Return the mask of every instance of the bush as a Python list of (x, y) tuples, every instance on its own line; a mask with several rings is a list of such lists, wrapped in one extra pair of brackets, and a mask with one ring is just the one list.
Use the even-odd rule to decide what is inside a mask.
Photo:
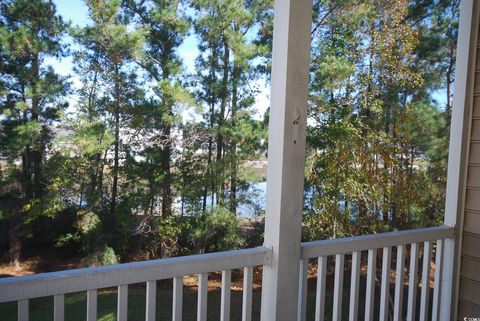
[(239, 222), (235, 214), (222, 207), (218, 206), (192, 221), (192, 234), (194, 247), (201, 253), (222, 251), (236, 249), (242, 246), (243, 242), (238, 230)]
[(98, 244), (101, 243), (102, 233), (102, 225), (100, 219), (96, 213), (89, 211), (82, 211), (82, 210), (77, 213), (77, 220), (75, 224), (76, 229), (77, 233), (77, 237), (81, 240), (82, 250), (85, 253), (91, 253), (97, 250)]
[(181, 251), (181, 247), (179, 244), (179, 238), (184, 225), (178, 217), (170, 216), (168, 217), (156, 217), (152, 220), (153, 224), (152, 234), (150, 236), (147, 249), (151, 254), (151, 256), (164, 258), (178, 255)]
[(112, 248), (106, 245), (104, 247), (99, 250), (88, 256), (87, 261), (87, 265), (90, 266), (100, 266), (118, 264), (118, 260), (117, 256)]
[(250, 219), (248, 225), (244, 226), (249, 230), (246, 230), (244, 234), (245, 242), (245, 247), (249, 248), (253, 247), (260, 246), (264, 243), (265, 218), (264, 212), (255, 219)]

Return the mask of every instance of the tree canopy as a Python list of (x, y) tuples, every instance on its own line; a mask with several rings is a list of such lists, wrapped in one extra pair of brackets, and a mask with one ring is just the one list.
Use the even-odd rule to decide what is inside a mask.
[[(23, 245), (68, 248), (89, 258), (92, 265), (139, 258), (162, 257), (191, 252), (212, 251), (252, 245), (248, 238), (241, 238), (242, 205), (252, 202), (258, 182), (266, 178), (263, 170), (251, 164), (266, 163), (268, 111), (258, 117), (260, 85), (270, 81), (273, 16), (272, 0), (174, 0), (85, 0), (89, 21), (80, 27), (62, 19), (52, 1), (0, 0), (0, 228), (8, 233), (0, 248), (9, 250), (10, 261), (18, 266)], [(404, 0), (318, 0), (314, 2), (308, 106), (307, 149), (305, 175), (304, 238), (310, 240), (424, 226), (440, 223), (443, 215), (449, 130), (455, 65), (459, 0), (412, 1)], [(181, 47), (189, 40), (197, 48), (193, 71), (186, 67)], [(70, 58), (73, 68), (71, 77), (60, 76), (50, 62)], [(43, 228), (53, 226), (47, 240), (31, 245)], [(254, 215), (260, 223), (265, 209), (255, 209)]]

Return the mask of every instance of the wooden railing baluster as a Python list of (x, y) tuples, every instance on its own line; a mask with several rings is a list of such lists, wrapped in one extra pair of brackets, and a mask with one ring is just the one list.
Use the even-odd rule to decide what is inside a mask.
[(117, 300), (117, 321), (127, 321), (128, 303), (128, 285), (119, 285), (118, 287)]
[(366, 292), (365, 311), (365, 321), (372, 321), (374, 312), (373, 310), (374, 306), (375, 290), (375, 285), (376, 263), (376, 249), (368, 249), (368, 257), (367, 280)]
[(200, 275), (199, 273), (198, 284), (198, 293), (197, 314), (197, 321), (207, 321), (207, 306), (208, 284), (208, 274), (206, 273), (201, 273)]
[(308, 274), (308, 259), (304, 259), (306, 260), (301, 260), (300, 264), (299, 283), (298, 296), (297, 317), (297, 321), (306, 321), (306, 312), (307, 296)]
[(417, 296), (418, 276), (417, 278), (418, 270), (418, 243), (411, 244), (410, 255), (409, 281), (408, 297), (407, 314), (407, 321), (415, 321), (416, 313), (416, 300)]
[(404, 245), (397, 246), (396, 271), (395, 289), (394, 314), (394, 321), (402, 321), (403, 319), (402, 315), (403, 311), (403, 292), (404, 274), (404, 270), (405, 252)]
[(175, 277), (173, 280), (173, 294), (172, 321), (182, 321), (183, 296), (183, 278), (182, 276), (180, 277)]
[(432, 317), (432, 321), (438, 321), (440, 317), (440, 297), (442, 282), (442, 278), (443, 270), (442, 272), (443, 262), (443, 248), (444, 240), (437, 240), (436, 245), (435, 273), (434, 286), (433, 298)]
[(65, 303), (64, 294), (54, 295), (54, 321), (64, 321), (64, 315)]
[(335, 258), (335, 276), (334, 283), (333, 312), (332, 321), (342, 321), (342, 312), (343, 286), (344, 264), (344, 254), (337, 254)]
[(92, 289), (87, 291), (87, 321), (96, 321), (97, 319), (97, 291), (96, 289)]
[(380, 301), (380, 312), (379, 321), (388, 321), (389, 310), (390, 286), (391, 276), (390, 278), (391, 255), (391, 247), (383, 247), (382, 267), (381, 290)]
[(156, 281), (147, 281), (146, 284), (146, 321), (155, 321), (156, 311)]
[(18, 301), (18, 306), (17, 310), (18, 315), (17, 317), (18, 321), (28, 321), (29, 319), (29, 300), (27, 299), (23, 299)]
[(326, 270), (328, 257), (324, 257), (318, 257), (317, 278), (316, 298), (315, 303), (315, 321), (324, 321), (325, 307), (324, 308), (325, 302), (325, 296), (326, 274)]
[(244, 267), (243, 291), (242, 314), (242, 321), (251, 321), (252, 317), (252, 296), (253, 274), (253, 267)]
[(428, 319), (429, 294), (430, 290), (430, 276), (431, 258), (432, 250), (430, 241), (425, 241), (424, 244), (423, 258), (422, 277), (422, 288), (420, 306), (420, 316), (419, 321), (427, 321)]
[(222, 277), (221, 300), (221, 308), (220, 321), (230, 321), (230, 313), (231, 291), (231, 270), (226, 270), (222, 271)]

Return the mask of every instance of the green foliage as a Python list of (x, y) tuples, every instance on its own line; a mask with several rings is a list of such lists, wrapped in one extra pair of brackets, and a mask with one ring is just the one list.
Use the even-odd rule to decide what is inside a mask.
[[(243, 243), (236, 213), (239, 203), (246, 204), (256, 195), (250, 186), (264, 177), (249, 166), (250, 161), (265, 159), (269, 111), (262, 120), (256, 120), (256, 96), (261, 90), (257, 84), (268, 81), (271, 60), (273, 0), (197, 0), (193, 1), (143, 0), (86, 0), (89, 16), (87, 25), (67, 28), (73, 41), (65, 41), (67, 26), (57, 14), (52, 1), (0, 0), (0, 219), (8, 219), (17, 236), (34, 237), (46, 223), (69, 217), (70, 228), (54, 235), (57, 247), (89, 253), (89, 265), (110, 264), (127, 259), (167, 257), (194, 252), (211, 252), (261, 244), (264, 222), (255, 223), (254, 230)], [(447, 151), (458, 22), (458, 1), (357, 0), (315, 0), (308, 114), (304, 234), (305, 241), (437, 224), (441, 221), (445, 194)], [(55, 73), (48, 60), (72, 56), (76, 77), (74, 97), (67, 79)], [(185, 67), (179, 51), (191, 34), (197, 38), (199, 55), (192, 75)], [(447, 105), (441, 107), (438, 97), (445, 90)], [(74, 113), (64, 113), (68, 101), (73, 103)]]
[(79, 243), (81, 240), (79, 235), (77, 234), (68, 233), (58, 237), (55, 243), (55, 247), (60, 248), (65, 248), (77, 243)]
[(191, 231), (192, 242), (197, 250), (203, 253), (206, 252), (212, 252), (236, 249), (242, 246), (243, 242), (238, 230), (239, 224), (238, 218), (232, 213), (224, 208), (218, 206), (206, 212), (194, 220), (192, 224), (192, 233)]
[(177, 218), (173, 217), (166, 217), (164, 218), (157, 218), (155, 221), (155, 230), (156, 246), (158, 249), (156, 252), (160, 254), (160, 257), (170, 257), (178, 255), (182, 250), (179, 246), (179, 239), (183, 229), (186, 227), (184, 223)]
[(88, 267), (89, 266), (101, 266), (117, 264), (119, 263), (117, 256), (112, 248), (108, 246), (104, 246), (104, 247), (97, 251), (89, 255), (86, 263)]
[[(10, 228), (15, 232), (10, 234), (10, 242), (17, 245), (11, 247), (10, 256), (11, 262), (18, 265), (21, 246), (20, 235), (24, 234), (24, 219), (27, 213), (29, 219), (43, 214), (43, 207), (50, 209), (52, 205), (44, 205), (43, 200), (47, 200), (58, 210), (63, 209), (55, 200), (55, 196), (49, 195), (48, 187), (51, 182), (44, 172), (48, 148), (53, 136), (51, 131), (54, 122), (58, 120), (62, 111), (67, 105), (65, 98), (69, 91), (69, 86), (65, 77), (58, 76), (45, 61), (49, 58), (59, 58), (67, 53), (61, 40), (65, 34), (66, 26), (61, 17), (57, 15), (54, 4), (50, 1), (6, 0), (0, 2), (0, 158), (7, 160), (7, 173), (5, 182), (1, 174), (2, 183), (14, 190), (0, 190), (0, 199), (5, 199), (10, 211)], [(8, 205), (12, 199), (11, 191), (17, 192), (15, 205)], [(45, 214), (50, 216), (54, 214), (48, 211)], [(4, 171), (2, 163), (0, 171)]]
[(195, 90), (198, 103), (202, 105), (204, 110), (204, 121), (202, 128), (206, 132), (208, 143), (207, 151), (208, 159), (207, 175), (209, 176), (204, 185), (204, 199), (202, 211), (206, 211), (205, 199), (209, 196), (216, 199), (217, 204), (223, 206), (227, 204), (232, 212), (236, 212), (239, 180), (238, 173), (239, 164), (247, 159), (251, 160), (259, 157), (259, 152), (264, 151), (260, 143), (265, 136), (265, 129), (260, 122), (251, 121), (254, 114), (252, 107), (255, 101), (256, 88), (252, 88), (251, 83), (260, 77), (256, 69), (264, 51), (263, 45), (255, 41), (251, 41), (246, 34), (254, 32), (262, 23), (267, 11), (271, 9), (272, 1), (257, 0), (249, 2), (235, 1), (220, 1), (202, 0), (193, 2), (194, 7), (199, 13), (194, 25), (200, 40), (199, 48), (201, 52), (196, 62), (197, 68)]
[[(427, 4), (420, 4), (414, 9), (404, 0), (368, 2), (346, 0), (335, 4), (328, 1), (319, 1), (315, 7), (320, 22), (315, 29), (313, 44), (312, 71), (309, 102), (308, 153), (306, 165), (307, 195), (305, 206), (307, 213), (304, 218), (306, 239), (330, 238), (437, 224), (441, 221), (445, 195), (448, 125), (444, 120), (449, 118), (449, 107), (443, 111), (432, 97), (431, 90), (445, 86), (440, 75), (447, 73), (450, 80), (455, 56), (451, 50), (443, 64), (427, 65), (442, 49), (444, 56), (450, 43), (436, 26), (439, 10), (454, 17), (457, 12), (458, 2), (445, 3), (434, 8)], [(455, 25), (453, 17), (444, 27), (450, 30), (450, 37), (454, 34)], [(424, 42), (425, 37), (438, 39), (438, 43)], [(429, 14), (435, 17), (432, 21), (426, 18)], [(416, 16), (417, 12), (423, 12), (423, 16)], [(449, 102), (451, 93), (447, 88)]]
[(83, 252), (87, 254), (96, 251), (98, 248), (102, 239), (102, 228), (100, 219), (97, 214), (89, 211), (79, 211), (77, 214), (77, 220), (75, 223), (77, 233), (77, 237), (81, 240), (82, 248)]
[(29, 121), (25, 123), (17, 126), (13, 130), (13, 134), (14, 134), (13, 138), (10, 143), (12, 150), (20, 151), (21, 152), (28, 146), (36, 147), (38, 148), (41, 143), (42, 133), (42, 128), (41, 124), (37, 121)]
[(80, 235), (89, 238), (96, 234), (98, 234), (98, 232), (100, 228), (100, 220), (98, 216), (94, 213), (92, 212), (84, 212), (80, 211), (77, 215), (78, 215), (78, 220), (76, 224), (77, 229)]

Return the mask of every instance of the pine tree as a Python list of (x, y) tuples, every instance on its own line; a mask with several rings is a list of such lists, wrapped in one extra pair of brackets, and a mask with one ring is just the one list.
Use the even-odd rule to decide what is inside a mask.
[[(198, 84), (201, 89), (197, 94), (201, 104), (207, 104), (206, 120), (215, 139), (210, 138), (208, 145), (208, 156), (211, 181), (212, 199), (216, 199), (217, 204), (226, 205), (226, 196), (229, 195), (229, 207), (232, 212), (236, 212), (237, 202), (237, 190), (239, 158), (237, 152), (241, 144), (242, 130), (244, 130), (243, 137), (247, 136), (248, 124), (244, 120), (251, 116), (249, 109), (254, 100), (255, 89), (251, 87), (249, 83), (257, 78), (253, 61), (263, 53), (261, 45), (248, 39), (249, 33), (254, 33), (259, 26), (259, 19), (263, 18), (271, 5), (271, 1), (201, 1), (193, 2), (199, 13), (195, 22), (195, 28), (201, 39), (199, 49), (203, 53), (197, 60), (198, 71), (197, 76)], [(206, 183), (204, 198), (204, 208), (208, 188)], [(215, 159), (213, 159), (213, 148), (215, 148)], [(227, 194), (226, 186), (230, 186)]]
[(183, 4), (180, 0), (172, 1), (164, 0), (138, 1), (130, 0), (125, 2), (125, 6), (136, 23), (147, 30), (145, 54), (143, 59), (139, 62), (147, 73), (149, 78), (154, 83), (151, 87), (156, 97), (151, 115), (153, 119), (149, 125), (151, 132), (160, 132), (152, 139), (156, 142), (144, 152), (150, 162), (148, 174), (150, 178), (151, 204), (161, 188), (162, 207), (162, 216), (168, 216), (172, 214), (174, 176), (173, 171), (175, 155), (175, 140), (173, 136), (179, 117), (175, 109), (180, 104), (189, 102), (189, 95), (185, 90), (181, 82), (182, 64), (177, 52), (178, 48), (182, 43), (189, 29), (189, 21), (184, 10)]
[[(58, 15), (52, 1), (5, 0), (0, 2), (0, 42), (1, 54), (0, 79), (2, 94), (0, 98), (1, 124), (1, 155), (7, 159), (8, 169), (1, 192), (6, 199), (17, 199), (17, 202), (1, 201), (5, 204), (16, 203), (10, 208), (11, 216), (10, 239), (10, 261), (18, 267), (21, 248), (19, 236), (24, 217), (32, 207), (44, 196), (49, 183), (44, 176), (45, 161), (49, 157), (48, 148), (53, 135), (54, 123), (59, 117), (61, 110), (67, 106), (64, 100), (68, 87), (65, 79), (56, 74), (51, 66), (45, 62), (47, 57), (62, 57), (66, 52), (61, 40), (65, 32), (66, 25)], [(16, 165), (20, 161), (20, 168)]]
[[(80, 55), (100, 83), (101, 88), (99, 100), (102, 105), (110, 127), (113, 133), (113, 160), (111, 166), (111, 189), (109, 217), (105, 225), (109, 228), (113, 228), (119, 200), (120, 182), (122, 169), (120, 163), (125, 159), (126, 149), (123, 142), (127, 137), (121, 137), (129, 134), (127, 130), (121, 134), (122, 129), (128, 129), (128, 122), (131, 117), (130, 115), (138, 104), (139, 99), (144, 95), (139, 85), (134, 62), (142, 57), (145, 34), (144, 29), (130, 29), (129, 23), (122, 14), (121, 1), (115, 0), (96, 1), (92, 0), (87, 2), (90, 12), (90, 17), (93, 23), (76, 32), (76, 38), (85, 53)], [(94, 110), (87, 113), (91, 114)]]

